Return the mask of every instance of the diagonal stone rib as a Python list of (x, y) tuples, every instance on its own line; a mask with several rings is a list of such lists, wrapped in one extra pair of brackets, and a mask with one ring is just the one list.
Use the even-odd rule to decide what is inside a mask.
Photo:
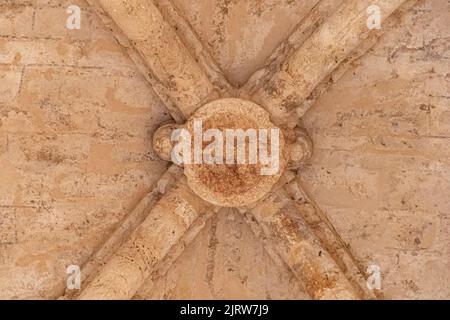
[[(168, 272), (171, 267), (181, 255), (188, 246), (189, 244), (193, 242), (200, 232), (205, 226), (208, 220), (218, 213), (216, 209), (206, 212), (193, 222), (189, 229), (185, 232), (176, 245), (174, 245), (164, 258), (155, 266), (154, 271), (145, 281), (146, 284), (151, 283), (159, 277), (165, 276)], [(145, 287), (145, 284), (142, 285)]]
[(383, 298), (379, 293), (368, 290), (366, 283), (366, 275), (365, 271), (358, 263), (346, 244), (340, 236), (326, 215), (307, 193), (301, 184), (300, 177), (295, 178), (284, 186), (285, 190), (294, 202), (298, 213), (304, 220), (310, 229), (337, 264), (344, 274), (350, 281), (361, 296), (365, 299), (370, 299)]
[[(130, 214), (125, 217), (118, 226), (84, 264), (81, 270), (81, 282), (85, 285), (90, 283), (102, 265), (104, 265), (129, 237), (132, 233), (145, 219), (154, 205), (165, 193), (170, 191), (181, 177), (183, 173), (183, 169), (172, 164), (168, 169), (161, 177), (158, 181), (156, 187), (143, 198)], [(65, 295), (59, 299), (72, 299), (80, 292), (66, 289)]]
[(288, 123), (294, 112), (298, 116), (302, 116), (308, 109), (309, 105), (304, 103), (313, 90), (355, 50), (356, 50), (363, 41), (371, 37), (379, 37), (383, 30), (369, 30), (367, 26), (368, 15), (366, 9), (372, 5), (378, 5), (381, 10), (382, 25), (406, 0), (348, 0), (343, 3), (298, 50), (283, 63), (279, 71), (253, 95), (253, 99), (264, 107), (271, 113), (273, 121), (280, 125)]
[(311, 231), (303, 218), (299, 215), (295, 204), (283, 188), (273, 192), (249, 211), (256, 220), (261, 228), (266, 239), (265, 243), (272, 247), (275, 251), (290, 268), (294, 274), (301, 282), (306, 290), (313, 299), (362, 299), (357, 289), (349, 281), (327, 251)]
[[(194, 58), (189, 52), (170, 25), (166, 22), (158, 9), (152, 1), (138, 0), (88, 0), (97, 10), (98, 14), (112, 30), (119, 43), (124, 46), (141, 71), (152, 85), (155, 91), (166, 104), (174, 119), (178, 122), (185, 120), (199, 107), (205, 103), (218, 97), (218, 92)], [(113, 21), (108, 22), (109, 18)]]
[(315, 101), (333, 85), (333, 83), (337, 83), (353, 65), (353, 63), (366, 54), (378, 41), (382, 34), (388, 33), (398, 26), (404, 14), (405, 14), (420, 1), (418, 0), (408, 0), (397, 9), (396, 12), (383, 22), (383, 32), (370, 34), (367, 38), (362, 41), (357, 48), (350, 53), (339, 65), (333, 72), (327, 75), (314, 89), (303, 103), (301, 108), (299, 109), (300, 115), (308, 110), (310, 106), (314, 105)]
[(240, 95), (244, 97), (250, 97), (260, 90), (263, 84), (270, 80), (281, 67), (284, 61), (298, 50), (303, 44), (345, 0), (315, 0), (316, 2), (306, 17), (301, 21), (298, 24), (294, 30), (276, 49), (270, 56), (262, 67), (254, 73), (240, 90)]
[(116, 251), (112, 257), (100, 271), (94, 280), (81, 292), (79, 299), (131, 299), (147, 278), (151, 275), (157, 265), (170, 251), (172, 247), (176, 245), (196, 219), (211, 209), (211, 206), (193, 194), (186, 184), (185, 179), (181, 178), (176, 184), (155, 206), (140, 226), (134, 231), (129, 240)]
[(204, 46), (198, 35), (188, 20), (173, 3), (173, 0), (158, 0), (154, 2), (155, 6), (159, 9), (165, 20), (171, 25), (178, 35), (180, 39), (189, 51), (194, 57), (196, 61), (208, 77), (213, 85), (219, 90), (221, 97), (224, 97), (231, 94), (234, 94), (235, 89), (230, 85), (218, 63)]

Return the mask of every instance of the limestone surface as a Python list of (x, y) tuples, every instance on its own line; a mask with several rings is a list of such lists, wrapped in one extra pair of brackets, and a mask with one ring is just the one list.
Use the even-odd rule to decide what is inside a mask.
[[(16, 0), (0, 2), (0, 299), (104, 298), (145, 299), (318, 299), (322, 298), (405, 299), (450, 299), (450, 54), (450, 3), (446, 0), (392, 1), (292, 0), (172, 0), (150, 1), (128, 0)], [(191, 169), (173, 167), (169, 162), (167, 133), (154, 135), (162, 125), (183, 126), (200, 107), (223, 98), (252, 101), (265, 109), (271, 124), (282, 129), (286, 142), (286, 165), (282, 175), (264, 185), (247, 176), (237, 187), (255, 185), (268, 187), (240, 210), (212, 206), (224, 193), (222, 189), (205, 203), (182, 176)], [(368, 32), (365, 25), (367, 5), (378, 4), (382, 10), (381, 29)], [(67, 288), (68, 266), (81, 266), (81, 290)], [(70, 30), (66, 26), (70, 4), (81, 8), (81, 29)], [(365, 284), (374, 265), (381, 271), (381, 288), (370, 291)]]

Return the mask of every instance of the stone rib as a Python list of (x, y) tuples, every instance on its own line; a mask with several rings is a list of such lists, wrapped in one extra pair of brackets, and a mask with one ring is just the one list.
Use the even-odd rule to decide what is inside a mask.
[(97, 13), (112, 31), (119, 43), (126, 48), (131, 57), (149, 81), (162, 100), (167, 105), (169, 110), (176, 121), (180, 122), (187, 118), (199, 107), (203, 104), (218, 97), (218, 93), (206, 75), (189, 52), (170, 25), (166, 22), (158, 9), (152, 1), (134, 0), (88, 0), (96, 8)]
[(272, 53), (263, 66), (252, 75), (240, 91), (241, 96), (248, 97), (253, 95), (268, 81), (269, 81), (280, 68), (284, 61), (298, 50), (303, 44), (326, 20), (342, 3), (345, 0), (321, 0), (316, 3), (308, 14), (296, 27), (294, 31), (290, 34), (288, 38), (281, 43), (276, 50)]
[(301, 185), (301, 180), (297, 177), (285, 186), (286, 191), (294, 202), (298, 213), (304, 220), (310, 229), (337, 264), (345, 275), (350, 281), (361, 296), (365, 299), (373, 299), (382, 298), (376, 294), (378, 293), (368, 290), (366, 283), (366, 275), (364, 270), (358, 263), (348, 248), (327, 217), (307, 193)]
[(364, 40), (371, 36), (381, 34), (384, 30), (369, 30), (367, 26), (368, 16), (366, 10), (370, 5), (378, 5), (381, 10), (382, 23), (407, 0), (349, 0), (344, 2), (312, 36), (306, 40), (298, 50), (282, 64), (281, 68), (270, 81), (264, 84), (262, 88), (253, 95), (253, 99), (265, 107), (270, 112), (275, 123), (280, 124), (289, 123), (289, 118), (294, 118), (291, 113), (295, 113), (296, 117), (300, 117), (308, 110), (309, 106), (305, 101), (314, 89), (350, 55), (356, 50)]
[[(81, 273), (81, 283), (84, 285), (89, 284), (97, 273), (102, 265), (104, 265), (121, 246), (130, 236), (135, 229), (143, 222), (151, 209), (160, 198), (164, 194), (172, 189), (175, 183), (182, 175), (182, 170), (179, 166), (172, 165), (161, 177), (158, 181), (156, 187), (144, 197), (128, 216), (127, 215), (117, 228), (113, 231), (97, 251), (93, 253), (87, 262), (82, 266)], [(66, 289), (65, 295), (61, 299), (73, 298), (80, 292)]]
[(101, 270), (93, 281), (81, 292), (79, 299), (103, 299), (107, 300), (114, 299), (131, 299), (147, 278), (154, 272), (157, 265), (170, 251), (173, 246), (179, 241), (195, 220), (212, 207), (193, 194), (187, 186), (183, 177), (176, 184), (173, 189), (158, 202), (144, 221), (134, 232), (126, 243), (115, 252), (113, 256)]
[(362, 298), (345, 276), (339, 267), (320, 242), (310, 230), (304, 219), (300, 216), (294, 203), (283, 189), (278, 189), (270, 194), (250, 210), (262, 229), (267, 241), (290, 268), (294, 274), (301, 282), (306, 290), (313, 299), (358, 299)]
[(221, 97), (225, 97), (233, 93), (235, 89), (233, 87), (226, 78), (219, 65), (204, 45), (188, 20), (179, 9), (175, 6), (171, 0), (158, 0), (153, 2), (157, 8), (158, 7), (164, 18), (176, 31), (180, 39), (189, 51), (195, 58), (198, 64), (208, 77), (213, 85), (219, 92)]

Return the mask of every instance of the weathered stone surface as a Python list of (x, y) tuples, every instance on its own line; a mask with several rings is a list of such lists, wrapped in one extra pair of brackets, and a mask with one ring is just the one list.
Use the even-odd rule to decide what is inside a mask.
[(192, 25), (195, 31), (217, 61), (226, 76), (233, 85), (242, 86), (251, 75), (263, 65), (268, 57), (289, 34), (300, 24), (310, 11), (319, 1), (315, 0), (303, 1), (260, 1), (256, 0), (236, 1), (211, 0), (207, 1), (194, 1), (174, 0), (174, 4), (179, 11)]
[[(158, 159), (152, 147), (151, 138), (156, 128), (169, 119), (168, 111), (153, 90), (158, 88), (141, 69), (136, 67), (120, 37), (113, 38), (92, 7), (82, 0), (23, 0), (0, 3), (0, 202), (0, 298), (55, 298), (63, 294), (66, 284), (66, 267), (71, 264), (85, 265), (152, 188), (168, 165)], [(449, 75), (449, 6), (447, 0), (424, 0), (399, 18), (399, 26), (389, 27), (374, 49), (358, 48), (357, 53), (368, 53), (361, 58), (347, 61), (347, 67), (324, 78), (329, 82), (313, 92), (314, 97), (304, 107), (312, 107), (302, 120), (314, 143), (313, 158), (299, 167), (298, 174), (308, 192), (328, 217), (362, 270), (375, 263), (382, 271), (381, 298), (448, 298), (450, 261), (449, 207)], [(200, 57), (198, 65), (203, 73), (211, 60), (203, 60), (201, 50), (209, 49), (228, 78), (235, 84), (242, 84), (254, 70), (261, 70), (245, 88), (230, 94), (248, 98), (244, 91), (260, 87), (266, 71), (269, 78), (278, 71), (277, 67), (289, 52), (314, 38), (314, 31), (327, 29), (327, 19), (343, 1), (322, 1), (309, 12), (315, 1), (264, 1), (224, 2), (173, 1), (178, 11), (194, 29), (194, 34), (163, 14), (185, 47), (191, 50), (191, 62)], [(227, 214), (208, 212), (214, 219), (194, 225), (197, 232), (206, 222), (206, 227), (183, 255), (168, 253), (169, 261), (161, 264), (134, 298), (309, 298), (282, 259), (269, 256), (236, 213), (229, 223)], [(302, 216), (309, 228), (325, 245), (341, 270), (347, 266), (336, 252), (343, 249), (330, 234), (324, 235), (323, 219), (304, 209)], [(82, 30), (65, 29), (66, 9), (72, 3), (82, 8)], [(296, 34), (274, 53), (266, 65), (264, 59), (291, 31)], [(301, 85), (292, 89), (303, 98), (310, 90)], [(319, 59), (315, 59), (304, 76), (313, 76)], [(181, 240), (173, 249), (179, 254), (189, 241)], [(206, 92), (186, 83), (187, 92)], [(190, 42), (197, 32), (202, 44)], [(298, 123), (298, 117), (292, 117), (290, 125)], [(194, 270), (188, 278), (183, 270)], [(253, 32), (258, 27), (261, 31), (256, 37)], [(244, 23), (251, 25), (242, 33)]]
[(380, 31), (375, 29), (370, 31), (367, 26), (368, 16), (366, 10), (370, 5), (377, 5), (381, 10), (382, 21), (386, 20), (406, 0), (384, 1), (371, 1), (351, 0), (345, 2), (337, 8), (321, 27), (307, 39), (299, 49), (283, 63), (280, 69), (252, 98), (270, 111), (273, 119), (278, 125), (287, 123), (294, 114), (301, 116), (308, 110), (308, 104), (304, 105), (305, 100), (327, 75), (328, 75), (354, 51), (369, 36)]
[[(184, 171), (190, 188), (203, 199), (218, 206), (231, 207), (242, 207), (254, 203), (259, 200), (270, 191), (284, 171), (286, 164), (286, 150), (283, 132), (270, 121), (270, 115), (258, 105), (246, 100), (229, 98), (214, 101), (199, 108), (187, 122), (186, 127), (191, 135), (195, 140), (195, 121), (202, 121), (202, 130), (217, 129), (223, 134), (223, 145), (222, 164), (205, 164), (203, 150), (199, 150), (202, 164), (196, 163), (195, 141), (193, 141), (193, 162), (184, 165)], [(276, 158), (277, 166), (274, 162), (265, 166), (260, 156), (260, 145), (259, 140), (255, 139), (253, 147), (249, 145), (250, 138), (241, 142), (233, 136), (229, 142), (225, 133), (227, 129), (243, 130), (252, 129), (255, 133), (255, 137), (261, 138), (259, 130), (268, 130), (266, 144), (271, 147), (266, 147), (268, 151), (272, 148), (270, 157)], [(237, 164), (238, 144), (242, 143), (241, 150), (244, 150), (244, 164)], [(226, 146), (231, 140), (233, 164), (227, 164), (227, 150)], [(278, 148), (275, 152), (275, 145), (271, 144), (272, 134), (270, 130), (275, 130), (278, 141)], [(251, 164), (249, 160), (252, 153), (257, 163)], [(265, 174), (263, 169), (267, 169), (269, 173)], [(203, 141), (200, 147), (204, 148)]]
[[(90, 16), (96, 23), (89, 23), (89, 9), (85, 1), (13, 1), (8, 5), (0, 4), (0, 180), (0, 210), (4, 227), (1, 232), (7, 242), (0, 244), (0, 298), (57, 298), (65, 291), (66, 267), (71, 264), (82, 265), (123, 219), (150, 190), (167, 166), (157, 158), (151, 147), (151, 135), (159, 123), (168, 119), (167, 111), (127, 56), (94, 14)], [(82, 31), (70, 31), (65, 28), (66, 9), (69, 4), (78, 4), (82, 10)], [(33, 11), (52, 12), (60, 18), (52, 28), (64, 27), (60, 32), (50, 28), (47, 35), (43, 23), (32, 20)], [(36, 19), (48, 19), (38, 13)]]
[(362, 298), (345, 276), (343, 272), (309, 229), (307, 224), (299, 214), (294, 204), (287, 194), (283, 190), (279, 190), (270, 194), (262, 201), (249, 211), (255, 217), (264, 233), (268, 239), (268, 243), (275, 248), (276, 252), (281, 256), (292, 271), (300, 280), (308, 294), (314, 299), (358, 299)]
[(157, 7), (151, 2), (144, 2), (136, 0), (129, 1), (113, 0), (99, 0), (98, 4), (110, 17), (125, 35), (132, 46), (138, 51), (158, 82), (162, 85), (172, 101), (185, 117), (189, 117), (201, 104), (217, 96), (213, 86), (203, 71), (187, 50), (173, 29), (164, 19)]
[(280, 261), (273, 261), (266, 251), (262, 243), (254, 234), (240, 213), (227, 209), (219, 212), (212, 217), (194, 240), (185, 250), (176, 262), (171, 266), (167, 272), (159, 273), (148, 279), (138, 292), (134, 299), (303, 299), (309, 299), (308, 295), (303, 289), (301, 284), (290, 271), (287, 266)]
[(171, 248), (177, 243), (193, 222), (211, 207), (194, 195), (183, 181), (179, 180), (176, 186), (171, 190), (152, 208), (150, 213), (142, 223), (133, 233), (129, 239), (115, 252), (111, 258), (99, 272), (96, 277), (80, 294), (79, 299), (131, 299), (142, 285), (147, 277), (151, 275), (157, 263), (165, 257)]
[(403, 17), (398, 27), (384, 35), (368, 54), (357, 61), (349, 71), (323, 95), (305, 116), (305, 124), (314, 142), (314, 153), (309, 165), (298, 172), (306, 187), (326, 213), (364, 269), (373, 264), (378, 265), (382, 273), (382, 292), (387, 299), (449, 298), (449, 251), (448, 247), (449, 211), (450, 172), (448, 147), (450, 124), (446, 119), (449, 108), (449, 29), (441, 26), (448, 24), (450, 8), (447, 1), (423, 1)]

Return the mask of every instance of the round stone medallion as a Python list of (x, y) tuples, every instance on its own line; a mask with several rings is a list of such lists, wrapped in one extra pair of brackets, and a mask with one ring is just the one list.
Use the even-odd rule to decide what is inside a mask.
[(251, 204), (259, 200), (270, 191), (281, 175), (285, 167), (285, 144), (282, 131), (271, 122), (268, 113), (255, 103), (241, 99), (227, 98), (211, 102), (198, 109), (186, 123), (186, 128), (191, 137), (192, 163), (184, 164), (184, 171), (190, 188), (199, 196), (209, 202), (222, 207), (239, 207)]

